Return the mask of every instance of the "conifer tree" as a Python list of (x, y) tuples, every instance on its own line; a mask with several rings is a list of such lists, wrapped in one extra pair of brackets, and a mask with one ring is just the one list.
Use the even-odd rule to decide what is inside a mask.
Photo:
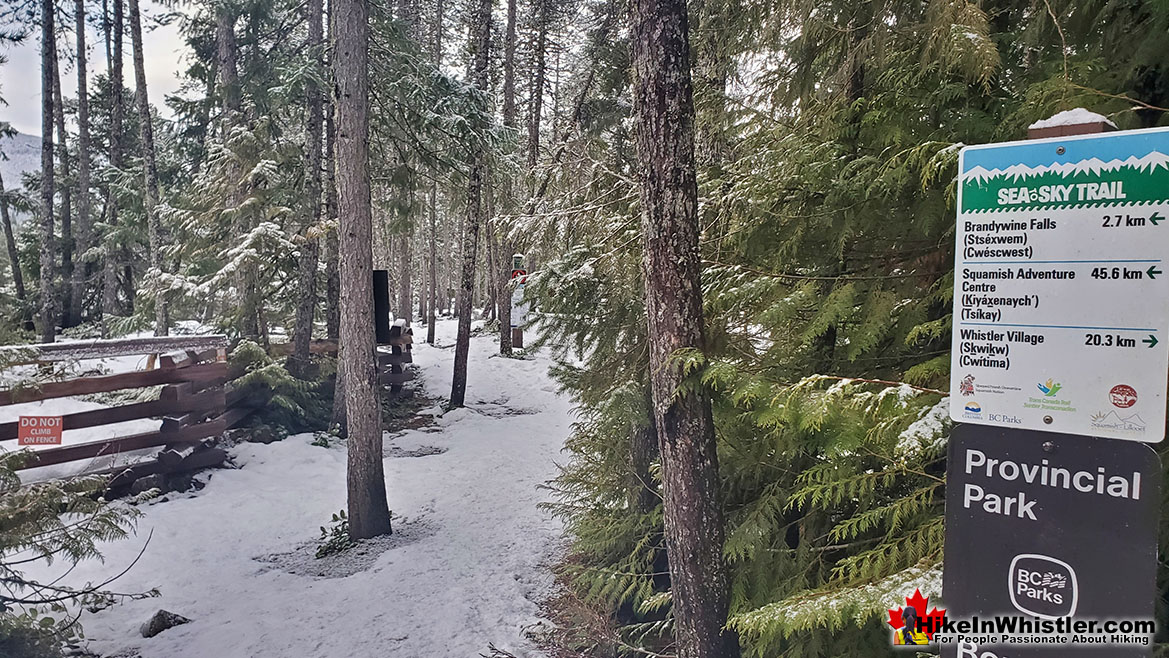
[(372, 306), (372, 217), (369, 170), (369, 5), (367, 0), (335, 0), (335, 16), (345, 16), (335, 24), (333, 64), (335, 83), (338, 189), (340, 221), (340, 251), (346, 256), (341, 261), (341, 366), (344, 385), (348, 435), (348, 513), (350, 538), (356, 540), (389, 533), (391, 529), (382, 458), (381, 412), (379, 403)]
[(40, 289), (40, 307), (38, 327), (41, 342), (50, 343), (56, 340), (56, 319), (54, 299), (56, 243), (54, 231), (54, 198), (55, 194), (54, 145), (53, 135), (55, 106), (53, 93), (56, 64), (55, 10), (53, 0), (42, 0), (40, 9), (41, 19), (41, 105), (42, 113), (41, 196), (39, 229)]
[[(483, 185), (489, 170), (486, 153), (480, 144), (472, 147), (467, 185), (466, 220), (463, 232), (461, 275), (458, 302), (458, 332), (456, 340), (450, 406), (459, 407), (464, 405), (467, 382), (467, 364), (469, 352), (470, 332), (479, 231), (484, 219)], [(471, 23), (471, 49), (472, 83), (481, 96), (479, 103), (483, 103), (488, 92), (491, 37), (491, 0), (480, 0)], [(482, 115), (478, 115), (478, 129), (485, 129)]]
[(684, 386), (686, 373), (675, 357), (679, 350), (704, 348), (702, 300), (698, 246), (697, 188), (695, 175), (692, 89), (690, 77), (687, 14), (685, 1), (633, 0), (631, 21), (637, 149), (641, 167), (640, 190), (645, 247), (646, 305), (654, 417), (661, 454), (666, 536), (679, 655), (685, 658), (733, 658), (739, 654), (737, 636), (724, 628), (729, 610), (729, 582), (723, 558), (724, 525), (717, 454), (710, 400), (702, 390)]

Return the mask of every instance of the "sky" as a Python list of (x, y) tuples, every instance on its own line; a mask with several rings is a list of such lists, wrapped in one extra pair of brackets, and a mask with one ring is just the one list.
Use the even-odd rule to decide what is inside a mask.
[[(35, 28), (37, 33), (29, 35), (22, 44), (0, 49), (8, 59), (7, 63), (0, 66), (0, 97), (7, 101), (7, 105), (0, 105), (0, 121), (8, 121), (18, 132), (40, 136), (40, 49), (39, 28)], [(143, 39), (147, 85), (151, 102), (165, 117), (170, 113), (163, 103), (164, 96), (178, 90), (179, 82), (177, 73), (182, 68), (187, 49), (179, 34), (178, 21), (145, 33)], [(92, 29), (87, 35), (89, 79), (106, 71), (106, 58), (104, 50), (104, 38)], [(127, 87), (133, 89), (133, 65), (131, 44), (128, 34), (124, 43), (124, 73)], [(63, 70), (63, 94), (67, 97), (76, 96), (76, 69)], [(144, 24), (150, 23), (148, 16), (160, 10), (151, 2), (143, 2)], [(69, 48), (74, 46), (71, 32), (69, 33)]]

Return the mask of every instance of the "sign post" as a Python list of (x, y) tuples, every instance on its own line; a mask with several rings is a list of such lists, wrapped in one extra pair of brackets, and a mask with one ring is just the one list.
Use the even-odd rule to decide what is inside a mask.
[(526, 322), (528, 306), (523, 299), (523, 292), (527, 277), (527, 272), (523, 266), (524, 254), (513, 254), (511, 279), (513, 286), (511, 301), (512, 306), (511, 315), (512, 346), (520, 349), (524, 348), (523, 335), (523, 328)]
[[(945, 599), (950, 617), (957, 619), (1003, 615), (1039, 619), (1153, 619), (1156, 548), (1162, 467), (1149, 445), (1164, 439), (1169, 361), (1169, 233), (1169, 177), (1169, 130), (1156, 129), (1074, 136), (963, 148), (959, 161), (950, 412), (955, 423), (947, 469)], [(963, 658), (1018, 658), (1065, 655), (1124, 658), (1150, 655), (1150, 645), (1126, 644), (1123, 634), (1097, 636), (1095, 645), (1006, 646), (993, 638), (943, 646), (943, 656)]]

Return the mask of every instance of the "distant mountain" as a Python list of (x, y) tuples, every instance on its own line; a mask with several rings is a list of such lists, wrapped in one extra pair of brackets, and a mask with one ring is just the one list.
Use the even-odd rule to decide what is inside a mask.
[[(0, 159), (0, 173), (3, 177), (3, 182), (6, 189), (11, 189), (21, 186), (23, 172), (36, 172), (40, 170), (41, 142), (39, 137), (18, 133), (12, 139), (0, 138), (0, 152), (7, 156), (7, 159)], [(19, 224), (23, 219), (18, 212), (14, 218), (14, 222)]]
[(0, 152), (7, 156), (7, 160), (0, 160), (0, 171), (3, 175), (5, 187), (15, 187), (20, 185), (22, 172), (38, 172), (40, 168), (41, 146), (41, 141), (40, 137), (17, 133), (12, 139), (0, 139)]

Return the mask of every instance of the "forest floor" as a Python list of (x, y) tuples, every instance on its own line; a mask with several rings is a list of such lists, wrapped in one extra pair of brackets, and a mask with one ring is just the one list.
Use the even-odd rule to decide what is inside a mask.
[[(539, 486), (551, 478), (570, 423), (570, 405), (547, 376), (549, 357), (539, 354), (520, 359), (500, 358), (492, 335), (472, 338), (466, 408), (450, 412), (418, 428), (386, 433), (385, 470), (395, 534), (320, 560), (314, 558), (322, 527), (345, 505), (345, 445), (316, 446), (310, 433), (269, 444), (242, 443), (231, 449), (236, 469), (208, 471), (199, 476), (207, 485), (193, 494), (172, 494), (144, 506), (136, 537), (102, 546), (105, 562), (84, 562), (65, 577), (69, 583), (100, 582), (139, 561), (110, 587), (119, 592), (161, 591), (161, 597), (129, 601), (81, 617), (90, 650), (98, 655), (152, 658), (305, 658), (542, 656), (537, 646), (550, 629), (539, 608), (556, 588), (550, 569), (561, 553), (562, 525), (536, 506), (550, 494)], [(419, 371), (419, 394), (436, 400), (449, 394), (455, 322), (439, 321), (437, 345), (415, 344), (414, 362)], [(141, 638), (138, 627), (161, 608), (194, 620), (149, 639)], [(50, 580), (65, 569), (57, 565), (28, 574)], [(421, 413), (439, 414), (437, 406)]]

